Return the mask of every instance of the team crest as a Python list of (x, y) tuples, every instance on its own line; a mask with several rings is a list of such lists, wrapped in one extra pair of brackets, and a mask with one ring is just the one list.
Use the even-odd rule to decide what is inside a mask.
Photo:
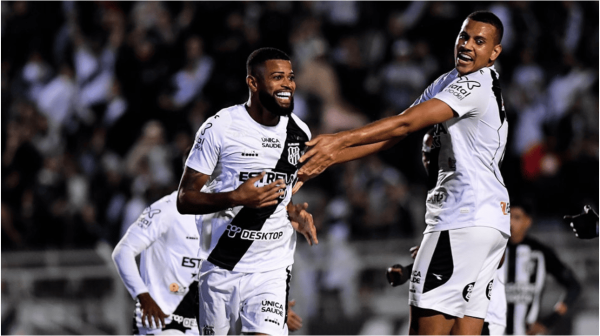
[(463, 290), (463, 297), (466, 302), (469, 302), (471, 296), (475, 283), (476, 282), (472, 282), (472, 283), (467, 284)]
[(300, 157), (300, 152), (299, 143), (291, 143), (289, 144), (288, 145), (288, 162), (292, 165), (296, 166), (298, 164)]
[(492, 291), (493, 285), (493, 280), (494, 282), (493, 278), (488, 284), (486, 290), (486, 297), (489, 299), (487, 300), (491, 300)]

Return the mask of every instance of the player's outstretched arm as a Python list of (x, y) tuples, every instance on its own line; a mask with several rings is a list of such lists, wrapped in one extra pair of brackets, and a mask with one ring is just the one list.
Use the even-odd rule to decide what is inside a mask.
[(237, 206), (246, 206), (254, 208), (259, 208), (278, 204), (278, 198), (283, 195), (286, 186), (284, 181), (280, 179), (262, 187), (256, 187), (255, 183), (263, 178), (266, 172), (264, 172), (247, 180), (236, 189), (230, 192), (216, 193), (205, 193), (200, 191), (211, 176), (196, 171), (186, 165), (179, 187), (177, 201), (177, 209), (182, 214), (204, 214), (217, 212), (229, 208)]
[[(355, 146), (346, 148), (336, 155), (332, 164), (338, 164), (343, 163), (364, 157), (377, 152), (385, 150), (393, 146), (405, 137), (399, 137), (392, 139), (372, 144)], [(298, 173), (298, 181), (292, 190), (294, 195), (302, 186), (305, 182), (317, 176), (323, 172), (326, 167), (319, 167), (321, 168), (309, 172), (305, 169), (300, 169)]]
[(573, 216), (567, 215), (563, 217), (566, 222), (569, 223), (575, 234), (577, 238), (584, 239), (591, 239), (595, 238), (599, 236), (598, 225), (598, 214), (593, 210), (591, 206), (585, 205), (583, 209), (582, 213)]
[(291, 223), (294, 229), (300, 233), (303, 234), (309, 245), (318, 244), (316, 229), (314, 223), (312, 214), (308, 213), (306, 210), (308, 206), (308, 203), (298, 204), (293, 204), (290, 202), (287, 207), (287, 209)]
[[(338, 156), (347, 148), (360, 145), (367, 145), (402, 137), (426, 127), (449, 120), (456, 115), (449, 105), (437, 99), (432, 99), (409, 108), (399, 115), (382, 119), (357, 129), (331, 134), (320, 135), (305, 144), (312, 147), (299, 160), (304, 164), (300, 171), (304, 174), (312, 175), (320, 173), (339, 160)], [(373, 152), (366, 151), (367, 155)]]

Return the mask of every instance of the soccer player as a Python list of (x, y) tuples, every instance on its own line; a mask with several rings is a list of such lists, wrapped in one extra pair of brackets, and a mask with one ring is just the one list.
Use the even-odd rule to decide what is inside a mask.
[(481, 332), (489, 301), (486, 295), (488, 284), (492, 281), (510, 234), (509, 211), (509, 196), (499, 169), (504, 154), (508, 127), (497, 73), (493, 66), (502, 51), (501, 43), (503, 28), (501, 21), (491, 12), (480, 11), (470, 14), (465, 20), (457, 37), (454, 50), (455, 68), (432, 83), (415, 103), (401, 114), (383, 119), (360, 128), (329, 135), (321, 135), (306, 144), (312, 147), (300, 160), (304, 165), (299, 172), (303, 181), (320, 173), (332, 164), (353, 160), (392, 146), (409, 134), (427, 127), (434, 126), (428, 187), (426, 219), (427, 226), (414, 267), (409, 290), (409, 303), (411, 307), (410, 334), (477, 334)]
[(188, 158), (180, 184), (177, 205), (181, 214), (203, 214), (198, 227), (200, 234), (200, 256), (203, 260), (199, 282), (200, 305), (199, 328), (204, 335), (227, 334), (230, 329), (236, 332), (278, 335), (286, 333), (287, 300), (296, 240), (295, 227), (304, 234), (309, 243), (318, 243), (312, 217), (306, 210), (307, 203), (296, 205), (291, 203), (292, 187), (296, 179), (299, 160), (311, 135), (305, 123), (292, 113), (295, 88), (294, 75), (290, 58), (282, 51), (272, 48), (260, 48), (248, 56), (246, 82), (251, 96), (246, 103), (223, 109), (204, 123), (197, 132), (195, 144)]
[[(563, 264), (551, 248), (528, 236), (527, 233), (532, 224), (531, 209), (526, 202), (511, 205), (511, 236), (508, 244), (505, 261), (506, 267), (506, 297), (508, 305), (506, 334), (524, 335), (547, 334), (549, 329), (565, 315), (577, 298), (581, 289), (578, 281), (570, 268)], [(551, 274), (566, 290), (566, 294), (554, 307), (554, 312), (543, 319), (538, 319), (542, 293), (547, 273)]]
[[(198, 257), (199, 245), (199, 236), (196, 226), (196, 220), (199, 216), (179, 214), (176, 208), (177, 191), (175, 191), (147, 207), (140, 216), (129, 228), (114, 250), (112, 256), (120, 276), (132, 297), (137, 299), (133, 323), (133, 335), (159, 334), (168, 331), (195, 335), (199, 334), (196, 317), (198, 311), (197, 294), (198, 296), (197, 277), (201, 261)], [(141, 253), (139, 271), (134, 257)]]

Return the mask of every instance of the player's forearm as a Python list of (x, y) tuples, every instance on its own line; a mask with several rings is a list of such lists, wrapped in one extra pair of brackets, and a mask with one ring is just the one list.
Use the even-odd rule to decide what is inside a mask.
[[(338, 133), (346, 148), (372, 144), (375, 145), (381, 142), (385, 142), (392, 139), (400, 137), (404, 137), (410, 133), (411, 129), (410, 124), (407, 123), (408, 119), (401, 115), (389, 117), (374, 122), (359, 128)], [(373, 148), (368, 148), (364, 151), (372, 149)]]
[(235, 191), (219, 193), (205, 193), (194, 190), (186, 190), (180, 189), (177, 198), (177, 209), (180, 214), (205, 214), (217, 212), (240, 205), (239, 200), (237, 200)]
[(148, 292), (148, 289), (140, 275), (135, 258), (137, 254), (134, 248), (123, 242), (123, 239), (115, 248), (112, 255), (113, 262), (114, 262), (118, 272), (127, 290), (134, 299), (141, 293)]
[(374, 144), (362, 145), (346, 148), (342, 150), (336, 159), (336, 164), (343, 163), (361, 158), (377, 152), (385, 150), (391, 147), (397, 143), (401, 140), (405, 138), (405, 136), (385, 141), (379, 142)]

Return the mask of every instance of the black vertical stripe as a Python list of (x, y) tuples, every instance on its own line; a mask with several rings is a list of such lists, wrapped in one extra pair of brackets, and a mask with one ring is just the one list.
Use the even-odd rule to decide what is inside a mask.
[[(240, 238), (241, 233), (237, 233), (231, 238), (226, 230), (221, 236), (215, 247), (207, 259), (210, 262), (220, 267), (231, 271), (249, 249), (254, 240), (245, 240)], [(290, 163), (288, 159), (290, 143), (298, 143), (301, 152), (303, 151), (308, 137), (296, 123), (290, 115), (286, 129), (286, 138), (284, 147), (282, 153), (273, 170), (275, 172), (285, 173), (291, 176), (297, 171), (297, 166)], [(235, 217), (230, 224), (248, 230), (260, 231), (266, 221), (275, 211), (278, 205), (261, 208), (251, 208), (243, 207)], [(292, 181), (285, 181), (289, 186)]]
[(291, 275), (290, 267), (289, 265), (286, 269), (287, 276), (286, 281), (286, 294), (284, 306), (285, 312), (284, 323), (282, 327), (283, 328), (285, 328), (286, 323), (287, 325), (288, 313), (289, 291), (290, 289)]
[(133, 320), (132, 333), (134, 335), (139, 335), (140, 333), (139, 328), (138, 328), (136, 319), (137, 315), (137, 306), (134, 310)]
[[(507, 257), (505, 261), (506, 262), (507, 274), (506, 284), (514, 284), (516, 276), (515, 277), (516, 269), (516, 246), (509, 244), (506, 251)], [(508, 302), (507, 307), (507, 319), (506, 334), (510, 335), (514, 334), (515, 312), (515, 303), (511, 302)]]
[(495, 96), (498, 107), (500, 122), (501, 120), (501, 124), (504, 123), (504, 122), (506, 118), (506, 114), (502, 100), (502, 93), (499, 81), (494, 70), (490, 70), (490, 72), (492, 79), (492, 90)]
[(448, 282), (453, 273), (453, 269), (454, 267), (448, 229), (444, 231), (441, 231), (433, 254), (425, 276), (425, 281), (423, 289), (423, 294), (440, 286)]

